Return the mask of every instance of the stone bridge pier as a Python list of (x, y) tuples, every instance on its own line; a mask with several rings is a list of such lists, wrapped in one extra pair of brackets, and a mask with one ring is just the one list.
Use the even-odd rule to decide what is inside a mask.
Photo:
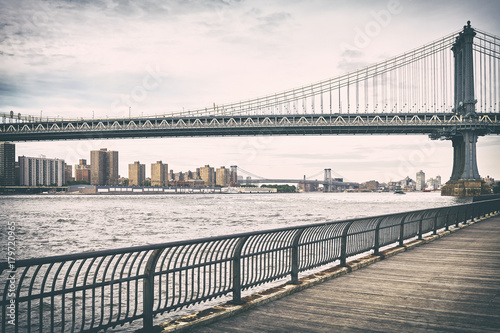
[[(473, 196), (490, 193), (489, 188), (481, 179), (479, 174), (477, 165), (476, 146), (478, 136), (486, 134), (472, 129), (466, 129), (462, 130), (458, 129), (453, 133), (442, 133), (441, 136), (452, 141), (454, 155), (453, 160), (453, 166), (451, 178), (442, 189), (441, 194), (449, 196)], [(473, 40), (476, 33), (468, 21), (463, 30), (456, 39), (452, 49), (454, 57), (454, 68), (455, 80), (454, 84), (455, 104), (454, 112), (467, 122), (471, 124), (476, 123), (478, 116), (475, 109), (476, 101), (474, 93), (474, 73), (473, 50)]]
[(465, 131), (451, 137), (453, 148), (453, 166), (451, 178), (442, 189), (441, 195), (452, 196), (473, 196), (490, 193), (488, 185), (482, 180), (479, 174), (477, 165), (476, 146), (478, 135), (475, 131)]
[(324, 188), (324, 192), (334, 192), (335, 189), (332, 183), (331, 169), (324, 169), (324, 185), (323, 183)]

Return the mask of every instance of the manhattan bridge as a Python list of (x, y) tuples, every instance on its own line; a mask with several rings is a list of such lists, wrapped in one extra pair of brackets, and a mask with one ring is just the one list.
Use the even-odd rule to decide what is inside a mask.
[(478, 137), (490, 134), (500, 134), (500, 37), (474, 28), (468, 23), (463, 29), (400, 55), (344, 75), (258, 98), (175, 113), (137, 117), (96, 119), (71, 119), (40, 117), (11, 113), (0, 113), (0, 141), (27, 141), (145, 137), (176, 137), (286, 135), (384, 134), (427, 134), (432, 139), (443, 139), (452, 141), (454, 154), (451, 178), (442, 194), (453, 195), (475, 195), (485, 191), (478, 171), (476, 155), (476, 144)]

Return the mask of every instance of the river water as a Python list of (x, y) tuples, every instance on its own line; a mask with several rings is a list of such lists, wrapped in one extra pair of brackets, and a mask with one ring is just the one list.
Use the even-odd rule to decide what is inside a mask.
[(147, 195), (29, 195), (0, 197), (0, 225), (1, 261), (6, 259), (7, 222), (16, 224), (16, 260), (31, 258), (159, 243), (191, 239), (323, 222), (458, 204), (466, 201), (452, 197), (441, 197), (439, 193), (409, 193), (405, 195), (397, 195), (390, 193), (277, 193), (271, 194), (169, 194)]

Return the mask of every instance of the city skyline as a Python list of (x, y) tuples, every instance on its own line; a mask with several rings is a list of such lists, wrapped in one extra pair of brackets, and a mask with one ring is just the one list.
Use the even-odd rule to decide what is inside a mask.
[[(236, 183), (236, 178), (232, 178), (236, 173), (238, 166), (231, 166), (228, 169), (224, 164), (219, 167), (211, 167), (207, 164), (202, 167), (194, 167), (194, 173), (190, 168), (187, 170), (177, 170), (169, 169), (168, 163), (164, 163), (160, 160), (150, 164), (150, 168), (139, 161), (133, 161), (133, 163), (126, 163), (129, 171), (125, 174), (116, 173), (119, 163), (119, 151), (109, 151), (106, 147), (101, 149), (89, 152), (91, 161), (93, 160), (95, 164), (87, 164), (87, 159), (80, 159), (78, 164), (72, 165), (59, 158), (48, 158), (44, 154), (34, 157), (18, 156), (19, 161), (15, 163), (20, 163), (21, 159), (37, 159), (52, 160), (61, 162), (64, 166), (63, 170), (65, 182), (72, 181), (81, 181), (97, 185), (119, 185), (122, 179), (127, 179), (130, 181), (129, 185), (143, 185), (145, 180), (150, 180), (153, 186), (166, 186), (165, 180), (177, 181), (171, 175), (177, 176), (181, 174), (188, 179), (196, 179), (203, 180), (207, 185)], [(433, 178), (426, 179), (424, 171), (420, 170), (416, 175), (417, 183), (421, 182), (420, 189), (418, 185), (416, 190), (420, 190), (430, 182), (437, 181), (438, 186), (441, 185), (441, 176), (437, 175)], [(243, 179), (249, 176), (246, 171), (240, 169), (242, 173), (237, 177)], [(358, 183), (362, 184), (365, 183), (375, 182), (380, 183), (377, 179), (372, 178)], [(322, 179), (324, 169), (318, 176), (307, 178), (318, 180)], [(408, 174), (404, 179), (397, 180), (392, 180), (386, 183), (397, 182), (406, 179), (412, 179)], [(15, 147), (15, 144), (9, 143), (1, 143), (3, 146), (8, 145)], [(222, 177), (226, 180), (222, 181), (218, 177)], [(149, 174), (145, 170), (152, 170)], [(220, 171), (225, 175), (223, 176), (218, 172)], [(113, 179), (110, 183), (108, 178)], [(385, 182), (380, 181), (382, 185)], [(422, 173), (422, 177), (418, 176)], [(298, 179), (301, 177), (294, 177)]]
[[(168, 161), (157, 156), (153, 155), (151, 162), (143, 162), (143, 159), (136, 156), (131, 156), (130, 160), (122, 161), (122, 152), (114, 152), (120, 154), (118, 161), (118, 176), (121, 178), (129, 178), (130, 165), (138, 161), (142, 165), (146, 165), (145, 172), (145, 178), (152, 178), (151, 166), (157, 164), (161, 159), (170, 171), (176, 173), (181, 172), (186, 173), (195, 170), (199, 167), (193, 163), (185, 163), (185, 167), (177, 166), (173, 165)], [(410, 164), (402, 164), (403, 168), (391, 175), (387, 173), (388, 180), (380, 179), (368, 174), (366, 178), (356, 180), (348, 179), (334, 170), (332, 171), (336, 177), (344, 178), (345, 181), (352, 181), (360, 183), (366, 182), (374, 180), (384, 183), (401, 180), (408, 176), (416, 178), (416, 174), (423, 169), (417, 164), (410, 168)], [(315, 175), (314, 179), (322, 179), (324, 169), (317, 169), (315, 173), (308, 174), (300, 173), (300, 168), (298, 174), (285, 173), (283, 169), (276, 169), (273, 174), (277, 174), (279, 177), (268, 176), (265, 174), (258, 174), (256, 175), (265, 178), (293, 178), (298, 179), (304, 176), (308, 178)], [(73, 179), (76, 175), (75, 168), (83, 161), (90, 161), (92, 151), (88, 151), (88, 158), (78, 157), (78, 163), (72, 164), (64, 160), (66, 164), (73, 166)], [(214, 170), (220, 167), (229, 167), (234, 164), (214, 163), (216, 164), (202, 162), (198, 165), (210, 166)], [(426, 171), (425, 174), (432, 174), (433, 177), (440, 176), (445, 183), (449, 177), (430, 171)], [(236, 165), (239, 167), (255, 175), (256, 173), (252, 170), (250, 170), (244, 165)], [(481, 175), (482, 178), (496, 178), (491, 175)], [(111, 151), (113, 150), (106, 147), (102, 147), (95, 152), (104, 149)], [(47, 154), (42, 153), (37, 156), (47, 156)], [(49, 158), (58, 159), (62, 158), (50, 156)], [(85, 165), (90, 168), (91, 164)]]
[[(4, 9), (0, 14), (6, 24), (0, 27), (0, 56), (4, 65), (0, 70), (5, 79), (0, 88), (0, 111), (49, 116), (99, 118), (150, 115), (210, 106), (270, 94), (342, 74), (415, 48), (459, 29), (470, 19), (474, 27), (499, 35), (500, 23), (496, 17), (500, 4), (494, 1), (481, 1), (481, 6), (465, 1), (378, 1), (368, 2), (321, 1), (310, 3), (230, 1), (226, 2), (186, 3), (163, 3), (151, 0), (148, 5), (104, 2), (81, 3), (62, 1), (46, 2), (25, 1), (15, 2), (1, 1)], [(107, 147), (120, 152), (124, 160), (150, 164), (159, 159), (168, 160), (175, 170), (187, 170), (193, 165), (239, 165), (256, 174), (272, 178), (279, 176), (278, 169), (285, 169), (285, 177), (315, 174), (325, 168), (330, 168), (348, 180), (360, 182), (375, 178), (385, 182), (403, 178), (425, 168), (429, 174), (440, 174), (445, 182), (451, 175), (453, 156), (451, 141), (432, 141), (426, 136), (315, 136), (133, 139), (17, 143), (20, 154), (30, 156), (46, 155), (60, 158), (74, 166), (89, 151)], [(477, 149), (480, 176), (500, 178), (498, 145), (500, 140), (498, 136), (479, 137)], [(127, 164), (121, 163), (119, 173), (127, 174)], [(85, 19), (86, 25), (80, 25), (81, 18)]]

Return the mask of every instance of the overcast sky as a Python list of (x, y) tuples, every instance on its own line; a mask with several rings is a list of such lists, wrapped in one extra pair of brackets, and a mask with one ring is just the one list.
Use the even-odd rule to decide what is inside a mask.
[[(407, 51), (459, 30), (471, 19), (473, 27), (500, 36), (500, 1), (483, 1), (359, 1), (318, 0), (312, 1), (268, 1), (222, 0), (178, 1), (150, 0), (137, 3), (125, 0), (66, 1), (0, 0), (0, 111), (47, 116), (102, 118), (128, 116), (129, 106), (133, 115), (161, 114), (248, 99), (327, 79)], [(452, 166), (452, 150), (450, 141), (430, 141), (427, 136), (328, 136), (274, 137), (179, 138), (102, 140), (29, 143), (16, 144), (16, 155), (58, 157), (73, 165), (81, 158), (90, 159), (90, 150), (106, 147), (120, 152), (120, 174), (128, 177), (128, 164), (137, 160), (146, 164), (148, 177), (151, 163), (161, 160), (177, 173), (205, 165), (237, 165), (255, 174), (267, 177), (300, 178), (304, 175), (312, 176), (327, 167), (349, 180), (362, 182), (373, 178), (380, 181), (399, 180), (408, 175), (414, 179), (416, 171), (425, 170), (427, 178), (441, 175), (444, 181), (450, 177)], [(500, 178), (500, 136), (479, 137), (478, 160), (480, 175)], [(366, 29), (372, 29), (368, 39), (362, 36)]]

